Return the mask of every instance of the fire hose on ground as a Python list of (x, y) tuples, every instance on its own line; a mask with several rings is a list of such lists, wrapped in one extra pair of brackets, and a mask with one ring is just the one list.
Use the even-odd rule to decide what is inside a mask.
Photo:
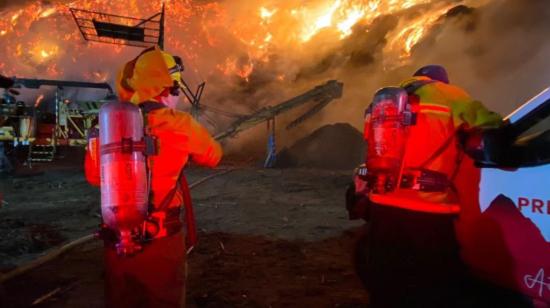
[[(87, 243), (97, 238), (95, 234), (90, 234), (72, 241), (24, 265), (20, 266), (9, 272), (0, 276), (0, 285), (7, 281), (13, 278), (25, 273), (46, 263), (53, 260), (67, 252), (72, 249), (76, 247)], [(189, 189), (192, 189), (212, 179), (229, 173), (240, 168), (230, 168), (204, 177), (196, 181), (189, 185)]]

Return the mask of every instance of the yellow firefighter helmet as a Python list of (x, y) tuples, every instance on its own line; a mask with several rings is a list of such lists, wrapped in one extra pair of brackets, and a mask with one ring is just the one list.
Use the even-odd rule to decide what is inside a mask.
[(129, 101), (136, 104), (150, 100), (152, 100), (163, 92), (166, 88), (179, 87), (183, 88), (182, 74), (183, 68), (181, 59), (161, 50), (158, 46), (146, 50), (137, 57), (124, 65), (117, 76), (116, 85), (119, 96), (123, 101)]

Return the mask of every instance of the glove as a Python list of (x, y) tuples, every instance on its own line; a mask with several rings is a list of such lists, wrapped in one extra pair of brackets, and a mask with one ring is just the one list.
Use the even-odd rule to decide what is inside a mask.
[(457, 135), (458, 143), (461, 149), (469, 155), (473, 155), (479, 152), (484, 150), (484, 133), (481, 128), (473, 127), (468, 127), (465, 125), (461, 125), (457, 131)]
[(504, 128), (490, 128), (468, 127), (460, 127), (457, 133), (457, 137), (459, 145), (465, 153), (474, 159), (478, 163), (485, 165), (497, 165), (503, 163), (507, 156), (506, 149), (508, 148), (509, 140), (508, 136)]

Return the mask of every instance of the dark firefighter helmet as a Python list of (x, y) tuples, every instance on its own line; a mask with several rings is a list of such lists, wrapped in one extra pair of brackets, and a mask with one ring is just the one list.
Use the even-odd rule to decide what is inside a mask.
[(428, 65), (421, 68), (417, 71), (415, 73), (413, 76), (422, 76), (430, 78), (430, 79), (439, 81), (444, 83), (449, 84), (449, 80), (448, 75), (446, 70), (443, 66), (437, 65)]

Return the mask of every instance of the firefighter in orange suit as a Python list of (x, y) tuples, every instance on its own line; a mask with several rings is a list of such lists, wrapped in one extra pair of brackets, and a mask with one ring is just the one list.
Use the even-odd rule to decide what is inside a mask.
[[(185, 307), (186, 252), (187, 252), (181, 217), (183, 199), (181, 177), (181, 172), (189, 159), (202, 166), (215, 167), (220, 161), (222, 154), (221, 146), (210, 136), (208, 131), (192, 118), (189, 114), (175, 109), (179, 93), (183, 86), (181, 73), (183, 69), (180, 59), (155, 47), (147, 50), (124, 66), (117, 77), (117, 89), (121, 100), (133, 103), (139, 106), (143, 113), (146, 133), (156, 138), (157, 150), (155, 155), (148, 156), (147, 166), (151, 174), (149, 204), (150, 214), (163, 220), (163, 229), (150, 231), (157, 236), (143, 246), (143, 250), (131, 256), (120, 256), (107, 242), (105, 250), (105, 299), (107, 307)], [(89, 162), (98, 157), (97, 147), (89, 146), (87, 157), (87, 179), (97, 183), (97, 173)], [(165, 209), (161, 214), (159, 208)]]
[[(407, 124), (408, 134), (404, 149), (398, 188), (389, 193), (372, 193), (368, 196), (371, 201), (369, 235), (362, 240), (359, 249), (370, 249), (366, 254), (358, 252), (358, 256), (368, 255), (366, 262), (366, 273), (361, 273), (371, 291), (374, 306), (385, 306), (420, 305), (425, 307), (447, 305), (459, 294), (462, 269), (454, 228), (454, 222), (460, 210), (460, 204), (453, 187), (453, 181), (459, 167), (463, 153), (456, 134), (480, 128), (498, 127), (502, 121), (499, 115), (486, 109), (479, 101), (475, 101), (463, 90), (450, 84), (446, 70), (442, 66), (431, 65), (419, 69), (411, 79), (404, 81), (399, 87), (405, 90), (413, 120)], [(371, 148), (370, 136), (366, 134), (367, 146)], [(367, 167), (370, 159), (367, 155)]]

